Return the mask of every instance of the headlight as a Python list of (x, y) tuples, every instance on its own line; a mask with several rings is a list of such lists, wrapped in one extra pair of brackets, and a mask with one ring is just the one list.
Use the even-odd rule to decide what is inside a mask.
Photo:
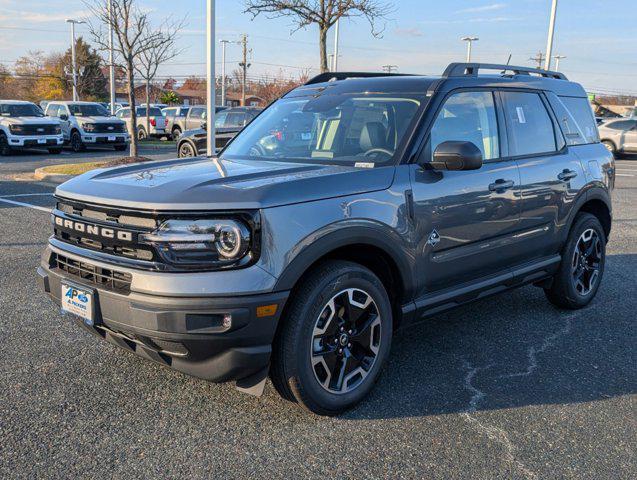
[(93, 132), (95, 129), (95, 124), (91, 123), (86, 123), (82, 124), (82, 127), (85, 132)]
[(208, 219), (204, 220), (165, 220), (153, 233), (142, 235), (141, 240), (149, 243), (155, 246), (165, 262), (177, 266), (189, 268), (220, 268), (245, 265), (254, 257), (251, 248), (254, 239), (250, 229), (242, 220), (224, 219)]
[(25, 129), (23, 125), (10, 125), (10, 132), (13, 134), (20, 134), (24, 133)]

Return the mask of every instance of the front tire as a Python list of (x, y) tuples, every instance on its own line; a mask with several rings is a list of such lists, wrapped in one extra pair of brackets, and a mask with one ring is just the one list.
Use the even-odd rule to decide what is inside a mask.
[(5, 133), (4, 132), (0, 132), (0, 156), (7, 156), (11, 154), (12, 150), (8, 144), (8, 140)]
[(78, 153), (84, 151), (86, 148), (83, 142), (80, 134), (78, 131), (74, 131), (71, 135), (70, 140), (70, 145), (73, 152)]
[(603, 228), (597, 217), (588, 213), (579, 213), (576, 218), (563, 251), (561, 264), (550, 288), (544, 290), (549, 301), (560, 308), (573, 309), (579, 309), (584, 307), (592, 301), (598, 291), (604, 271), (606, 254), (606, 236)]
[(368, 269), (358, 264), (342, 261), (334, 261), (325, 264), (317, 269), (296, 289), (284, 316), (281, 330), (275, 341), (271, 377), (276, 388), (283, 397), (295, 401), (308, 410), (320, 415), (336, 415), (354, 406), (367, 396), (373, 387), (389, 354), (392, 335), (392, 309), (388, 295), (381, 281)]
[(179, 146), (178, 153), (178, 157), (181, 158), (188, 158), (197, 156), (197, 155), (194, 148), (190, 143), (186, 142), (184, 142)]

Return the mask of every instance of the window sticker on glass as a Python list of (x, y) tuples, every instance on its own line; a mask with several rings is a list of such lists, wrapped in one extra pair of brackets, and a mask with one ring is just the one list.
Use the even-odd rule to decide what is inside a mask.
[(518, 120), (520, 124), (525, 124), (526, 122), (526, 120), (523, 107), (516, 107), (516, 109)]

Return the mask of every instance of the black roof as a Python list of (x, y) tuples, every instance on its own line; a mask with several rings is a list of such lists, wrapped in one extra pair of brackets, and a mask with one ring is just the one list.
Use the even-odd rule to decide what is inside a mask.
[(527, 67), (497, 64), (463, 63), (451, 63), (441, 76), (429, 76), (406, 74), (396, 74), (361, 72), (327, 72), (314, 77), (304, 85), (288, 93), (287, 97), (294, 97), (327, 93), (361, 93), (365, 92), (388, 93), (424, 93), (433, 88), (437, 91), (447, 91), (462, 87), (520, 88), (550, 91), (561, 96), (586, 97), (586, 92), (579, 84), (569, 81), (563, 73)]

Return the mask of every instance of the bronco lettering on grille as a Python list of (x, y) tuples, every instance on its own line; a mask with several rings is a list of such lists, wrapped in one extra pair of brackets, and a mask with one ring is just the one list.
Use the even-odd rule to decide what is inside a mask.
[(90, 235), (111, 239), (115, 239), (126, 242), (133, 242), (133, 233), (128, 231), (116, 230), (115, 229), (88, 224), (55, 216), (54, 221), (56, 225), (68, 229), (81, 233), (86, 233)]

